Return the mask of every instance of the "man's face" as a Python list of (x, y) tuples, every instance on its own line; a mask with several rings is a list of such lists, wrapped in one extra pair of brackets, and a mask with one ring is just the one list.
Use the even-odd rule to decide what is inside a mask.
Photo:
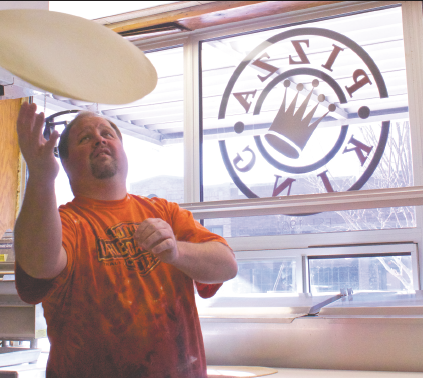
[(126, 179), (127, 167), (127, 159), (121, 142), (115, 131), (108, 121), (100, 117), (88, 117), (82, 119), (79, 123), (72, 127), (69, 137), (69, 155), (65, 162), (66, 169), (72, 182), (76, 180), (83, 180), (92, 178), (101, 180), (111, 178), (119, 175)]

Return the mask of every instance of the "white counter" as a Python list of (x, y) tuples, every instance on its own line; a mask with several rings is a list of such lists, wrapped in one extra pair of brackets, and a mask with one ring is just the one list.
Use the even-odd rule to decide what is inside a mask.
[[(264, 378), (423, 378), (423, 373), (401, 372), (385, 372), (363, 371), (334, 370), (312, 369), (303, 369), (275, 368), (279, 371), (274, 374), (265, 376)], [(2, 371), (16, 371), (18, 378), (45, 378), (45, 367), (46, 356), (44, 355), (41, 359), (40, 363), (36, 365), (25, 365), (18, 367), (0, 368), (0, 378), (2, 375)]]
[[(403, 372), (386, 372), (364, 371), (336, 370), (312, 369), (301, 369), (279, 368), (274, 368), (279, 372), (269, 375), (263, 377), (266, 378), (423, 378), (423, 373)], [(45, 368), (48, 356), (48, 353), (42, 353), (37, 364), (29, 365), (28, 364), (17, 367), (0, 368), (0, 378), (2, 375), (2, 371), (16, 371), (18, 374), (18, 378), (45, 378)]]
[(423, 373), (403, 372), (386, 372), (364, 371), (336, 370), (310, 369), (299, 369), (279, 368), (278, 373), (266, 376), (263, 378), (334, 378), (423, 378)]

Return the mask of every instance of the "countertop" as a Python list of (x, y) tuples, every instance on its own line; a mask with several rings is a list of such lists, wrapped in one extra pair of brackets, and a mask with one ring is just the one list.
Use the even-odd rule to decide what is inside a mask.
[(279, 368), (275, 368), (279, 372), (271, 375), (265, 376), (267, 378), (306, 378), (423, 378), (423, 373), (403, 372), (386, 372), (364, 371), (335, 370), (309, 369), (299, 369)]
[[(310, 369), (274, 368), (278, 371), (277, 373), (265, 376), (271, 378), (423, 378), (423, 373), (403, 372), (386, 372), (364, 371), (334, 370)], [(37, 364), (31, 365), (26, 364), (19, 367), (15, 367), (11, 366), (7, 368), (0, 368), (0, 378), (5, 370), (18, 372), (18, 378), (45, 378), (45, 366), (48, 355), (47, 353), (42, 353)]]

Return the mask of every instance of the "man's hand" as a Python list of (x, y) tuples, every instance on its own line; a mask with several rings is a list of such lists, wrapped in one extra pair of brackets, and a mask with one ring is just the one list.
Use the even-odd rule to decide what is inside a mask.
[(219, 242), (189, 243), (191, 242), (176, 241), (175, 236), (171, 227), (167, 222), (161, 219), (151, 218), (142, 222), (139, 226), (134, 235), (134, 239), (140, 248), (151, 253), (163, 262), (168, 263), (172, 265), (186, 274), (195, 281), (203, 283), (221, 283), (233, 278), (237, 273), (237, 264), (233, 253), (231, 249), (225, 245)]
[(178, 259), (179, 255), (178, 246), (171, 226), (165, 221), (159, 218), (149, 218), (140, 224), (134, 235), (134, 239), (140, 248), (150, 252), (163, 262), (172, 264)]
[(29, 174), (33, 177), (40, 181), (54, 181), (59, 171), (59, 164), (53, 153), (54, 148), (59, 137), (59, 133), (55, 130), (51, 135), (48, 141), (42, 136), (42, 130), (44, 123), (44, 113), (35, 114), (37, 108), (36, 104), (23, 103), (21, 107), (17, 122), (17, 129), (19, 141), (19, 145), (27, 165)]

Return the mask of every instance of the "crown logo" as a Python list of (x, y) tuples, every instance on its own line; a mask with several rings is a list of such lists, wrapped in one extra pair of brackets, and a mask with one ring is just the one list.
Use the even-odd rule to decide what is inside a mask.
[[(265, 137), (266, 141), (275, 149), (280, 153), (290, 158), (297, 159), (307, 143), (316, 128), (326, 115), (336, 109), (335, 104), (330, 104), (326, 113), (310, 125), (309, 124), (313, 117), (320, 102), (325, 101), (325, 96), (321, 93), (317, 98), (319, 103), (304, 117), (308, 104), (313, 93), (313, 89), (309, 92), (305, 99), (296, 112), (295, 111), (298, 95), (304, 88), (304, 84), (297, 84), (297, 93), (287, 110), (286, 107), (286, 100), (287, 90), (291, 84), (290, 80), (284, 80), (285, 92), (281, 106), (274, 120)], [(312, 83), (314, 88), (320, 84), (316, 78)]]

